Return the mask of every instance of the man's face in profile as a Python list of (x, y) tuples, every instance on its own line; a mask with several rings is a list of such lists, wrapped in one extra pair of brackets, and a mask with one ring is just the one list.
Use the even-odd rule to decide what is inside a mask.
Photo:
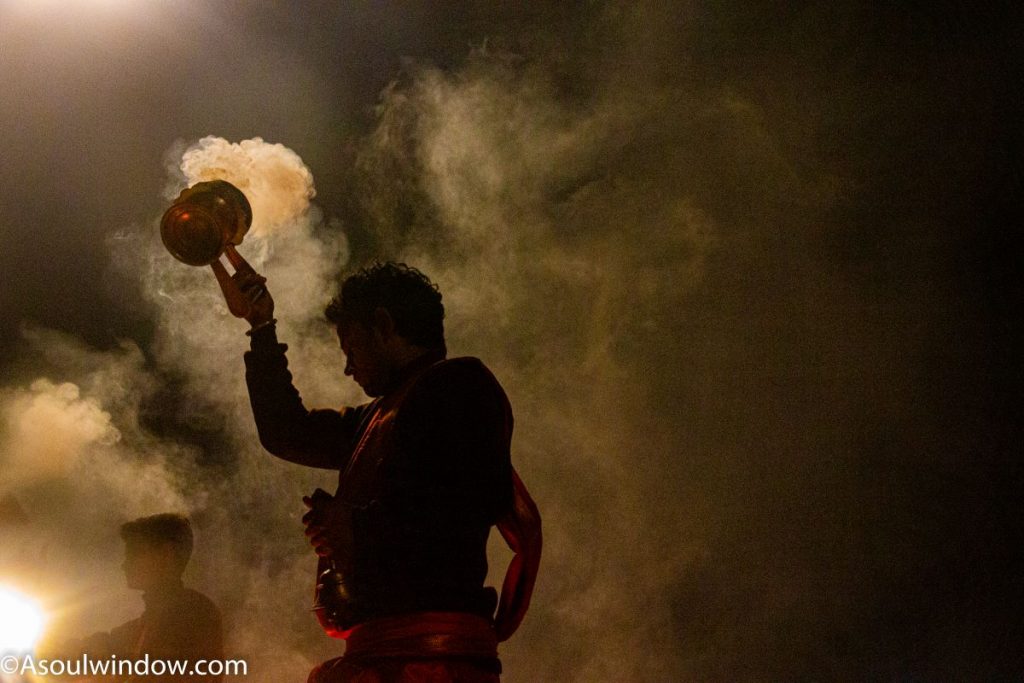
[(358, 322), (348, 322), (343, 325), (337, 326), (336, 330), (341, 348), (346, 357), (344, 374), (352, 377), (368, 396), (375, 397), (382, 396), (389, 383), (392, 372), (391, 366), (387, 359), (380, 337), (370, 328)]
[(128, 588), (145, 591), (150, 590), (176, 578), (176, 559), (173, 545), (169, 543), (151, 543), (135, 540), (125, 542), (125, 558), (122, 567), (124, 571)]

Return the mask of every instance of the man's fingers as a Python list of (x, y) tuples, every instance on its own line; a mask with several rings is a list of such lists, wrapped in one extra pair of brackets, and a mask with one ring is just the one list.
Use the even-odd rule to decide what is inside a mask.
[(305, 526), (304, 533), (318, 556), (323, 557), (331, 556), (333, 549), (328, 530), (324, 523), (325, 506), (333, 500), (332, 496), (319, 489), (312, 496), (303, 496), (302, 500), (309, 510), (302, 516), (302, 522)]
[(256, 273), (236, 272), (232, 277), (240, 289), (244, 292), (258, 288), (264, 288), (267, 281), (265, 277)]
[(265, 288), (266, 278), (261, 276), (257, 276), (239, 281), (239, 285), (243, 290), (261, 288)]
[(265, 281), (264, 277), (254, 271), (244, 271), (240, 270), (233, 273), (231, 276), (235, 281), (240, 283), (245, 282), (249, 282), (261, 280)]
[(266, 278), (260, 278), (259, 280), (239, 283), (239, 288), (245, 293), (250, 296), (257, 297), (265, 293), (266, 289), (265, 282), (266, 284)]
[(329, 555), (332, 551), (332, 545), (327, 537), (323, 534), (312, 536), (309, 541), (319, 556), (324, 556)]
[(332, 553), (332, 546), (329, 541), (325, 536), (319, 534), (310, 537), (310, 543), (313, 547), (317, 555), (323, 557), (329, 557)]

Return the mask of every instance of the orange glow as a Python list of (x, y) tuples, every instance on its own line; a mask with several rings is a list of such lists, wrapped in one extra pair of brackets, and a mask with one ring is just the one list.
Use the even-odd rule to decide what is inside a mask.
[(32, 650), (42, 633), (45, 622), (44, 612), (35, 601), (8, 587), (0, 586), (0, 653), (27, 652)]

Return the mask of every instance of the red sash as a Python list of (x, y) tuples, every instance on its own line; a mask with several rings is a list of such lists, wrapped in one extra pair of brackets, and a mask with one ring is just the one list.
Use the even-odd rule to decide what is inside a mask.
[(495, 618), (495, 630), (499, 643), (507, 640), (515, 631), (522, 621), (529, 606), (539, 567), (542, 545), (541, 521), (538, 509), (514, 467), (512, 477), (514, 488), (514, 497), (512, 509), (498, 521), (497, 527), (514, 556), (506, 572)]

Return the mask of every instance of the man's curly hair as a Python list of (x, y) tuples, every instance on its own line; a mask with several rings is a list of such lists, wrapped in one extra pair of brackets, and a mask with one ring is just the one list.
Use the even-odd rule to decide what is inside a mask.
[(340, 326), (350, 322), (357, 322), (370, 327), (376, 308), (386, 308), (394, 321), (397, 333), (412, 343), (425, 348), (445, 350), (443, 322), (444, 312), (441, 294), (436, 285), (420, 271), (403, 263), (386, 262), (374, 264), (355, 273), (343, 281), (340, 294), (332, 299), (326, 308), (325, 315), (332, 324)]

